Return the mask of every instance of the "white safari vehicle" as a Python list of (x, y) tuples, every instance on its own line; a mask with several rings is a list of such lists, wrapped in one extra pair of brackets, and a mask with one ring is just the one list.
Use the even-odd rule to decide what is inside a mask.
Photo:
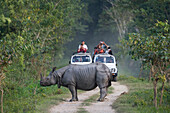
[(117, 81), (118, 70), (117, 69), (116, 64), (117, 66), (115, 58), (113, 55), (107, 54), (98, 54), (94, 56), (93, 62), (96, 63), (94, 62), (104, 63), (110, 70), (112, 74), (113, 80), (113, 81)]
[(80, 65), (91, 64), (92, 63), (92, 59), (90, 53), (79, 53), (72, 55), (71, 59), (70, 64), (76, 64)]

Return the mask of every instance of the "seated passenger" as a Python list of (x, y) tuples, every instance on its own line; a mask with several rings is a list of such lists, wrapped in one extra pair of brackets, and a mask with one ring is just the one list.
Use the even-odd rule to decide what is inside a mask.
[(78, 52), (82, 52), (86, 53), (86, 52), (88, 49), (87, 44), (86, 46), (84, 39), (81, 43), (81, 45), (79, 45), (78, 50)]
[(86, 53), (86, 49), (82, 46), (84, 45), (82, 43), (81, 45), (77, 52), (80, 53), (81, 52)]

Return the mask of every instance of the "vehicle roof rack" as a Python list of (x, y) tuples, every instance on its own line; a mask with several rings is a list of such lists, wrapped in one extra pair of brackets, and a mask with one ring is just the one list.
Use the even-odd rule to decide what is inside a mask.
[(79, 52), (81, 53), (73, 53), (73, 55), (92, 55), (89, 53), (85, 53)]
[(94, 54), (97, 55), (111, 55), (107, 53), (101, 53), (99, 54)]

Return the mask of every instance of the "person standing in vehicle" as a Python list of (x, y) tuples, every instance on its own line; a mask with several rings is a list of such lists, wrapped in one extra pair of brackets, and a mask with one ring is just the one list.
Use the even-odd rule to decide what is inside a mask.
[(99, 45), (97, 49), (95, 49), (94, 54), (95, 55), (96, 54), (100, 54), (105, 52), (103, 48), (102, 49), (102, 45)]
[(111, 48), (111, 47), (108, 46), (106, 52), (105, 53), (112, 55), (113, 55)]
[(78, 52), (82, 51), (83, 48), (83, 52), (86, 52), (88, 49), (87, 44), (86, 46), (84, 39), (79, 46), (78, 48)]
[(98, 49), (99, 47), (100, 45), (102, 49), (106, 49), (108, 46), (104, 41), (100, 41), (100, 42), (97, 46)]
[(80, 49), (79, 48), (77, 52), (80, 53), (81, 52), (86, 53), (86, 50), (83, 46), (83, 44), (81, 44)]

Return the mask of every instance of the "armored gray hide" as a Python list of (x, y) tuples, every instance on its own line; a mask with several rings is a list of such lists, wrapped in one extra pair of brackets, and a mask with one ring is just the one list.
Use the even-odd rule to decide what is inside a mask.
[[(97, 87), (97, 85), (100, 89), (100, 98), (97, 100), (102, 101), (103, 101), (107, 93), (107, 89), (110, 85), (111, 87), (111, 75), (110, 71), (106, 65), (98, 63), (92, 63), (94, 64), (82, 65), (69, 65), (60, 69), (56, 71), (51, 72), (50, 74), (47, 78), (57, 79), (56, 80), (57, 85), (58, 83), (58, 87), (63, 86), (68, 87), (72, 95), (72, 99), (69, 101), (76, 101), (78, 100), (77, 93), (77, 89), (86, 90), (86, 91), (91, 90)], [(40, 83), (43, 86), (47, 86), (45, 85), (49, 82), (44, 78)], [(50, 80), (49, 81), (50, 83)]]
[(56, 84), (58, 84), (58, 88), (60, 88), (62, 83), (61, 84), (61, 79), (64, 74), (66, 71), (70, 66), (71, 65), (69, 65), (64, 67), (60, 69), (59, 69), (56, 71), (54, 71), (53, 76), (57, 79), (58, 83)]

